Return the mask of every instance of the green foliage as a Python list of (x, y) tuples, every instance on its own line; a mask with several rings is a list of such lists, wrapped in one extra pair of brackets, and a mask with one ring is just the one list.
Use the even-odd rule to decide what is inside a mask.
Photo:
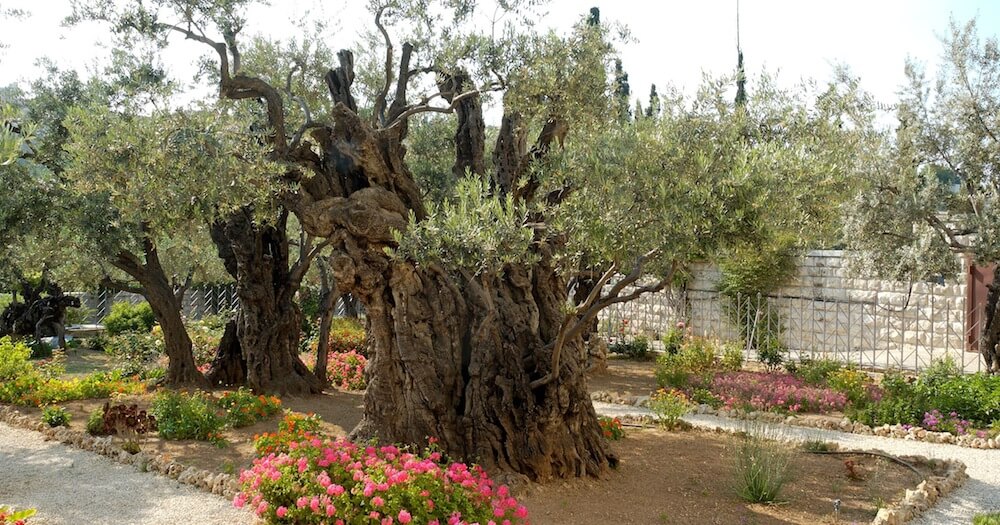
[(1000, 525), (1000, 512), (993, 512), (995, 513), (979, 514), (973, 517), (972, 525)]
[(145, 377), (154, 367), (159, 358), (163, 355), (163, 340), (153, 334), (145, 331), (125, 331), (107, 338), (104, 344), (105, 352), (111, 356), (114, 370), (118, 371), (124, 376), (132, 376), (136, 375)]
[(475, 273), (496, 273), (509, 264), (529, 264), (538, 257), (529, 249), (534, 241), (534, 230), (529, 226), (528, 209), (515, 201), (512, 194), (500, 198), (490, 189), (487, 181), (477, 178), (465, 178), (457, 183), (454, 200), (430, 206), (427, 218), (418, 222), (412, 214), (404, 232), (395, 231), (394, 237), (397, 247), (386, 251), (394, 258), (411, 260), (422, 265), (438, 263), (450, 268), (463, 269)]
[(953, 20), (942, 39), (943, 59), (936, 79), (914, 60), (906, 65), (907, 84), (902, 93), (897, 112), (899, 123), (894, 136), (883, 138), (885, 153), (873, 166), (866, 186), (845, 209), (845, 236), (854, 266), (863, 273), (913, 280), (955, 275), (959, 268), (954, 253), (966, 253), (981, 261), (1000, 261), (1000, 214), (987, 212), (1000, 206), (996, 163), (1000, 149), (995, 133), (1000, 117), (994, 109), (1000, 102), (1000, 58), (995, 37), (980, 38), (975, 19), (961, 25)]
[(87, 433), (94, 435), (99, 435), (103, 432), (104, 424), (104, 410), (99, 408), (91, 411), (88, 417), (86, 428)]
[(102, 320), (107, 334), (113, 336), (129, 332), (149, 333), (157, 322), (155, 316), (148, 302), (142, 302), (134, 305), (125, 301), (112, 304), (111, 312)]
[(149, 412), (156, 418), (160, 437), (170, 440), (192, 439), (212, 442), (220, 446), (225, 444), (220, 432), (226, 421), (216, 413), (216, 404), (207, 393), (199, 392), (189, 394), (168, 390), (164, 390), (154, 395)]
[(16, 341), (9, 337), (0, 338), (0, 382), (7, 382), (28, 374), (32, 372), (33, 368), (29, 360), (31, 353), (31, 349), (22, 342)]
[(68, 426), (71, 417), (69, 412), (65, 408), (57, 406), (46, 406), (42, 412), (42, 421), (50, 427), (64, 426)]
[(842, 368), (842, 369), (831, 372), (827, 381), (829, 386), (834, 389), (845, 394), (850, 402), (855, 406), (861, 406), (867, 403), (868, 399), (867, 387), (870, 383), (868, 376), (863, 372), (853, 368)]
[(776, 338), (770, 337), (763, 340), (757, 348), (758, 360), (766, 367), (768, 371), (776, 371), (782, 364), (787, 350), (782, 342)]
[(784, 485), (790, 478), (789, 468), (791, 456), (791, 449), (776, 440), (777, 436), (760, 422), (750, 422), (733, 449), (736, 492), (741, 498), (752, 503), (769, 503), (777, 500)]
[(709, 389), (703, 388), (695, 388), (692, 392), (690, 397), (692, 402), (699, 404), (706, 404), (714, 408), (718, 408), (722, 406), (724, 402), (721, 398), (713, 394)]
[(738, 371), (742, 369), (744, 362), (744, 356), (743, 347), (737, 343), (729, 341), (722, 345), (722, 351), (721, 366), (723, 370)]
[(625, 437), (625, 431), (620, 420), (617, 418), (613, 418), (604, 416), (600, 416), (598, 419), (603, 434), (608, 440), (615, 441), (619, 440)]
[(277, 432), (261, 434), (255, 437), (254, 446), (257, 457), (263, 457), (273, 454), (289, 453), (290, 443), (298, 443), (316, 437), (325, 437), (321, 431), (321, 418), (314, 414), (305, 415), (286, 411), (285, 415), (279, 423)]
[(693, 376), (704, 376), (710, 373), (716, 364), (716, 343), (708, 339), (696, 337), (692, 337), (684, 340), (680, 350), (675, 354), (666, 353), (658, 356), (655, 371), (655, 376), (659, 385), (665, 388), (685, 389), (691, 381)]
[(841, 364), (835, 360), (825, 359), (813, 360), (805, 358), (798, 363), (792, 373), (810, 385), (821, 385), (826, 383), (831, 374), (835, 373), (841, 369)]
[(225, 424), (232, 428), (238, 428), (248, 426), (267, 418), (279, 412), (281, 408), (281, 402), (277, 397), (271, 396), (255, 395), (249, 390), (242, 387), (235, 391), (225, 393), (218, 401), (218, 405), (224, 412)]
[(828, 452), (837, 450), (837, 445), (836, 443), (819, 440), (808, 440), (802, 443), (803, 450), (814, 453)]
[(638, 336), (630, 340), (620, 340), (612, 342), (608, 347), (609, 352), (621, 355), (631, 359), (643, 360), (647, 358), (649, 351), (649, 342), (647, 338), (642, 336)]
[(26, 524), (29, 518), (33, 517), (36, 513), (36, 509), (22, 509), (16, 511), (10, 507), (5, 505), (0, 507), (0, 524), (7, 525), (19, 525)]
[(649, 407), (656, 415), (659, 424), (666, 428), (676, 428), (679, 424), (682, 416), (688, 413), (692, 407), (690, 401), (684, 393), (679, 390), (673, 389), (668, 390), (661, 388), (651, 396), (649, 403)]
[(676, 354), (680, 349), (685, 337), (684, 329), (681, 322), (678, 325), (667, 330), (661, 338), (666, 353), (671, 354)]

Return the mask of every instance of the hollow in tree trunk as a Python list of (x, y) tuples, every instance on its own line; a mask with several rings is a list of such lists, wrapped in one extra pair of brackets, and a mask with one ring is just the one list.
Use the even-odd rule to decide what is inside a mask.
[(206, 375), (208, 380), (212, 386), (240, 386), (245, 384), (247, 376), (246, 362), (243, 357), (237, 333), (238, 327), (237, 321), (232, 319), (227, 322), (215, 356)]

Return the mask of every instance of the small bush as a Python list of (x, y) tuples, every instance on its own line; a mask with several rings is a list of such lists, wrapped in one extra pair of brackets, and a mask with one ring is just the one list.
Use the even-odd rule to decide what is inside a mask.
[(742, 370), (744, 362), (743, 348), (736, 343), (728, 342), (722, 346), (722, 353), (721, 365), (724, 370), (735, 371)]
[(130, 404), (112, 405), (106, 402), (102, 409), (93, 411), (88, 419), (87, 432), (93, 435), (126, 435), (130, 436), (146, 434), (157, 430), (157, 422), (155, 417), (140, 409), (137, 404)]
[(16, 342), (9, 337), (4, 337), (0, 339), (0, 382), (4, 382), (11, 381), (21, 376), (32, 372), (33, 368), (29, 361), (31, 354), (31, 349), (22, 342)]
[[(791, 373), (811, 385), (820, 385), (825, 383), (830, 375), (840, 369), (841, 365), (838, 361), (827, 359), (814, 360), (806, 358), (800, 361)], [(785, 366), (791, 366), (790, 362)]]
[(136, 332), (149, 333), (156, 322), (155, 316), (148, 302), (144, 302), (134, 305), (128, 302), (119, 302), (113, 304), (110, 312), (103, 320), (107, 335), (112, 336), (128, 332)]
[(868, 396), (866, 388), (869, 382), (867, 374), (856, 369), (850, 368), (844, 368), (831, 372), (828, 376), (827, 381), (830, 387), (846, 395), (849, 401), (855, 405), (862, 406), (867, 403)]
[(65, 408), (56, 406), (49, 406), (44, 408), (41, 417), (43, 422), (47, 424), (49, 427), (68, 426), (71, 417), (69, 412)]
[(995, 513), (983, 514), (978, 514), (974, 516), (972, 524), (975, 525), (1000, 525), (1000, 512)]
[(768, 371), (774, 371), (778, 369), (784, 361), (784, 357), (786, 350), (784, 346), (777, 338), (771, 337), (767, 337), (757, 346), (758, 360), (765, 366)]
[(218, 406), (225, 411), (225, 420), (227, 425), (233, 428), (238, 428), (248, 426), (273, 415), (280, 411), (281, 401), (277, 397), (271, 396), (256, 395), (246, 388), (241, 388), (238, 390), (226, 393), (218, 400)]
[(775, 439), (775, 435), (764, 426), (756, 422), (750, 422), (739, 439), (734, 451), (734, 470), (736, 482), (736, 492), (743, 499), (752, 503), (766, 503), (776, 501), (784, 484), (789, 480), (790, 449)]
[(609, 345), (609, 352), (621, 355), (631, 359), (645, 359), (649, 351), (649, 342), (647, 338), (639, 336), (630, 341), (617, 341)]
[(675, 428), (678, 424), (682, 416), (688, 413), (691, 408), (691, 404), (686, 395), (682, 392), (678, 390), (666, 390), (661, 388), (650, 398), (649, 408), (657, 415), (659, 423), (666, 428)]
[(802, 443), (803, 450), (813, 453), (818, 453), (836, 451), (838, 447), (837, 447), (836, 443), (828, 442), (820, 440), (809, 440)]
[(677, 354), (661, 354), (657, 359), (654, 374), (659, 387), (666, 388), (685, 389), (689, 385), (691, 378), (691, 373), (683, 365)]
[(27, 520), (36, 514), (36, 509), (24, 509), (16, 511), (7, 506), (0, 506), (0, 525), (27, 525)]
[(664, 350), (669, 354), (674, 354), (678, 353), (684, 341), (685, 335), (685, 330), (683, 322), (679, 322), (675, 327), (671, 328), (662, 336), (661, 340), (664, 346)]
[(196, 392), (190, 395), (168, 390), (157, 393), (153, 399), (150, 411), (156, 419), (160, 437), (170, 440), (192, 439), (212, 442), (221, 445), (224, 441), (219, 433), (223, 426), (225, 420), (216, 413), (216, 405), (206, 393)]
[(327, 369), (328, 373), (328, 379), (333, 386), (346, 390), (362, 390), (366, 388), (367, 384), (364, 374), (364, 371), (367, 364), (367, 360), (364, 355), (354, 351), (340, 353), (331, 353), (329, 356)]
[(706, 404), (714, 408), (720, 408), (724, 403), (722, 399), (714, 394), (709, 390), (705, 388), (695, 388), (692, 392), (690, 397), (692, 402), (699, 404)]
[(142, 376), (154, 368), (157, 361), (163, 354), (163, 341), (154, 334), (149, 332), (131, 332), (131, 331), (108, 337), (104, 344), (105, 352), (111, 357), (114, 369), (119, 371), (125, 376), (131, 376), (135, 375)]
[(601, 427), (603, 435), (608, 439), (614, 441), (622, 439), (625, 435), (625, 431), (619, 418), (613, 418), (602, 416), (599, 419), (599, 423)]
[(261, 434), (254, 436), (254, 446), (257, 457), (265, 457), (272, 454), (281, 454), (289, 452), (291, 443), (297, 443), (325, 437), (320, 430), (321, 418), (313, 414), (305, 415), (290, 412), (286, 412), (285, 416), (279, 423), (277, 432)]
[(696, 337), (687, 338), (677, 356), (682, 366), (689, 371), (700, 374), (711, 370), (716, 365), (716, 355), (717, 343), (706, 338)]

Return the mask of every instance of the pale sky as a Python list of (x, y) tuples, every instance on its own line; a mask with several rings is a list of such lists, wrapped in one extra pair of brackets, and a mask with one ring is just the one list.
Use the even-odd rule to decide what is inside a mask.
[[(903, 69), (908, 55), (935, 69), (942, 50), (938, 37), (947, 31), (949, 16), (964, 21), (978, 15), (981, 37), (1000, 34), (1000, 2), (985, 0), (934, 1), (872, 0), (865, 1), (741, 0), (741, 40), (750, 79), (763, 69), (779, 73), (779, 82), (790, 87), (807, 78), (828, 81), (834, 64), (847, 64), (862, 80), (862, 86), (882, 101), (889, 103), (904, 80)], [(634, 41), (624, 45), (620, 51), (634, 94), (645, 103), (650, 83), (672, 84), (692, 93), (705, 74), (731, 74), (736, 63), (736, 0), (673, 1), (637, 0), (552, 0), (542, 25), (565, 31), (592, 6), (600, 7), (603, 20), (621, 22), (631, 30)], [(29, 79), (39, 73), (32, 63), (46, 55), (64, 67), (84, 69), (107, 55), (108, 50), (96, 44), (103, 32), (92, 25), (64, 29), (58, 24), (70, 11), (66, 0), (0, 0), (0, 9), (21, 7), (32, 14), (25, 20), (0, 19), (0, 41), (9, 46), (0, 51), (0, 86)], [(308, 10), (331, 21), (331, 45), (336, 48), (349, 46), (360, 28), (370, 24), (361, 0), (274, 0), (271, 6), (253, 14), (248, 32), (261, 32), (277, 38), (294, 34), (295, 22)], [(166, 61), (184, 81), (188, 79), (195, 58), (205, 51), (199, 44), (185, 43), (169, 47)]]

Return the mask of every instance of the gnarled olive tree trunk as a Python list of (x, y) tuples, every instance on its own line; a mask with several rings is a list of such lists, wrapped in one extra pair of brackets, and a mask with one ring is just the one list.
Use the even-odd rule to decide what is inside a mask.
[[(294, 299), (302, 278), (289, 265), (289, 246), (286, 230), (287, 213), (283, 212), (273, 225), (255, 223), (252, 210), (244, 209), (234, 213), (225, 220), (213, 224), (211, 235), (228, 272), (235, 278), (241, 313), (237, 319), (237, 333), (247, 374), (246, 382), (254, 391), (280, 394), (303, 395), (319, 393), (322, 385), (297, 355), (301, 324), (301, 313)], [(219, 368), (233, 368), (237, 365), (219, 362)]]

